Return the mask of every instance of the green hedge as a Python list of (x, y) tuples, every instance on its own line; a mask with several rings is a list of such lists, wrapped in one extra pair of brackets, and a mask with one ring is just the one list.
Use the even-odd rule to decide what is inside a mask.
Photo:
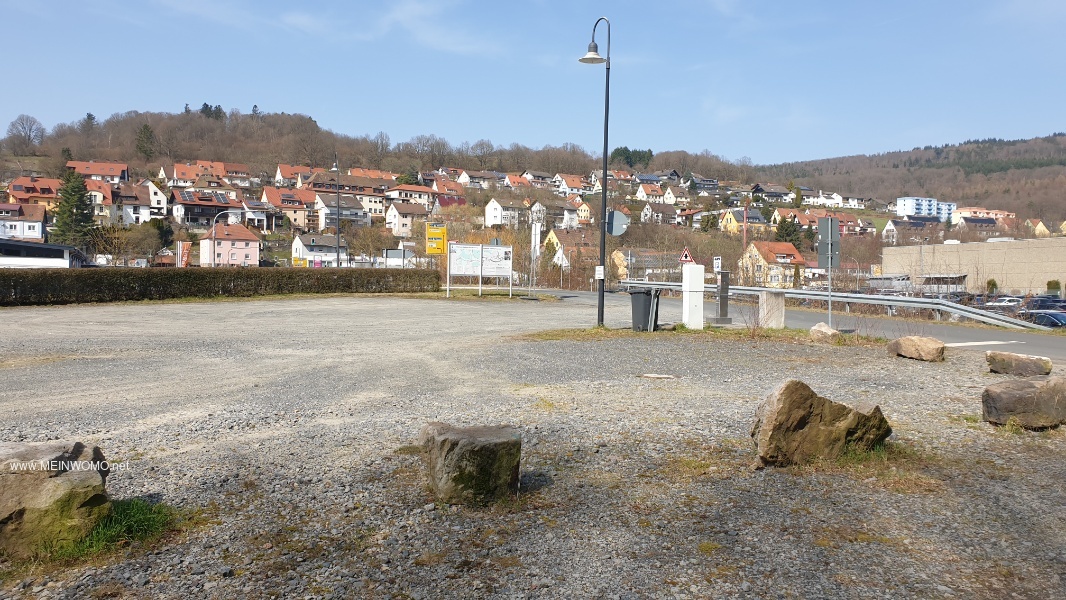
[(223, 296), (242, 297), (276, 294), (311, 293), (374, 293), (439, 291), (441, 276), (436, 270), (416, 269), (394, 269), (324, 268), (318, 269), (266, 268), (88, 268), (84, 269), (0, 269), (0, 305), (37, 305)]

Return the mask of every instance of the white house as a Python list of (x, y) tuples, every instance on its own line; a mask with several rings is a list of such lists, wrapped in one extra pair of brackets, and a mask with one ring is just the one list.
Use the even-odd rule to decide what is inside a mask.
[(463, 170), (455, 180), (464, 187), (486, 189), (490, 189), (496, 185), (498, 180), (496, 173), (484, 171), (471, 171)]
[(421, 220), (425, 220), (428, 215), (428, 211), (422, 206), (418, 204), (402, 203), (397, 202), (390, 205), (386, 212), (385, 221), (386, 227), (391, 230), (395, 236), (405, 238), (411, 236), (414, 222), (416, 219)]
[(495, 225), (501, 225), (509, 227), (516, 227), (523, 221), (522, 217), (528, 210), (522, 201), (513, 199), (506, 199), (500, 200), (493, 198), (485, 205), (485, 227), (491, 227)]
[(44, 205), (34, 204), (0, 204), (0, 239), (24, 240), (40, 242), (44, 242), (46, 211)]
[(844, 199), (840, 194), (833, 192), (828, 194), (819, 189), (818, 194), (804, 194), (802, 204), (810, 206), (819, 206), (839, 208), (844, 206)]
[[(310, 233), (298, 236), (292, 241), (291, 252), (293, 266), (320, 267), (338, 267), (337, 250), (337, 236), (315, 233)], [(346, 240), (341, 236), (340, 241), (340, 257), (339, 266), (350, 266)]]
[(128, 165), (123, 163), (112, 163), (87, 161), (67, 161), (67, 168), (76, 171), (85, 178), (100, 181), (105, 181), (111, 184), (116, 184), (129, 180)]
[(639, 185), (636, 195), (637, 200), (642, 202), (657, 203), (664, 203), (664, 194), (661, 188), (658, 184), (646, 184), (648, 183)]
[[(371, 222), (369, 214), (358, 200), (352, 195), (342, 193), (339, 197), (341, 221), (350, 223), (356, 226), (369, 226)], [(337, 227), (337, 209), (338, 197), (334, 194), (316, 195), (315, 210), (318, 216), (317, 229), (321, 231), (328, 227)]]
[(168, 170), (165, 166), (161, 166), (159, 173), (158, 178), (166, 182), (166, 186), (172, 188), (185, 188), (193, 185), (197, 178), (201, 175), (202, 171), (199, 166), (188, 163), (183, 164), (175, 163)]
[(682, 188), (678, 186), (668, 186), (666, 190), (663, 194), (663, 203), (670, 205), (676, 205), (684, 207), (688, 206), (690, 201), (688, 196)]
[(424, 186), (410, 185), (401, 185), (388, 189), (385, 193), (385, 197), (395, 202), (416, 203), (421, 205), (428, 210), (433, 207), (435, 193), (432, 189)]
[(673, 206), (660, 203), (654, 203), (650, 202), (645, 205), (641, 212), (641, 223), (647, 223), (666, 224), (671, 225), (676, 224), (677, 216), (679, 211)]

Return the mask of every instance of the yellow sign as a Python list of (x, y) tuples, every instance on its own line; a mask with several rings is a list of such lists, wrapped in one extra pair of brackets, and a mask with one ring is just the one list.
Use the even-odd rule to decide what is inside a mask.
[(427, 223), (426, 230), (426, 255), (445, 255), (447, 247), (447, 228), (446, 224), (440, 223)]

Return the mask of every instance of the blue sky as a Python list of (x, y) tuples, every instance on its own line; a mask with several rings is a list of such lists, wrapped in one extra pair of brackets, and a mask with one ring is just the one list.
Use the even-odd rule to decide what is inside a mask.
[[(612, 20), (610, 146), (712, 152), (733, 161), (744, 157), (761, 164), (890, 151), (981, 138), (1030, 138), (1066, 130), (1066, 54), (1060, 46), (1066, 15), (1064, 0), (895, 0), (891, 2), (748, 0), (583, 1), (390, 0), (374, 2), (239, 0), (0, 0), (5, 32), (7, 88), (0, 98), (0, 125), (24, 112), (50, 127), (94, 113), (99, 119), (128, 110), (177, 112), (206, 102), (232, 109), (308, 114), (326, 129), (352, 135), (388, 133), (394, 144), (420, 134), (436, 134), (455, 144), (487, 139), (498, 145), (520, 143), (534, 148), (575, 142), (596, 155), (602, 146), (604, 67), (579, 64), (598, 16)], [(602, 54), (607, 50), (603, 25), (596, 35)]]

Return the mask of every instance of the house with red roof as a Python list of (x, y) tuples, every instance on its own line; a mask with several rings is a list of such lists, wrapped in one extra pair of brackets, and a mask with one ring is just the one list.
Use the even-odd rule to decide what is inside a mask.
[(246, 227), (238, 223), (226, 223), (220, 222), (213, 225), (200, 239), (200, 267), (221, 266), (259, 267), (260, 239)]
[(264, 187), (261, 201), (270, 205), (288, 219), (293, 227), (305, 231), (309, 228), (317, 227), (317, 214), (315, 207), (318, 195), (314, 191), (307, 189)]
[(121, 182), (129, 181), (128, 165), (123, 163), (93, 162), (73, 161), (67, 161), (66, 167), (78, 173), (87, 179), (105, 181), (112, 184), (117, 184)]
[(58, 197), (58, 191), (63, 183), (58, 179), (27, 176), (21, 176), (12, 181), (8, 188), (8, 197), (18, 204), (44, 204), (47, 210), (51, 210), (54, 206)]
[(275, 186), (279, 188), (296, 186), (299, 176), (302, 174), (309, 176), (314, 173), (323, 173), (327, 170), (321, 167), (297, 166), (282, 163), (278, 163), (277, 170), (274, 179)]
[(654, 184), (646, 183), (640, 185), (637, 190), (636, 199), (641, 202), (654, 203), (664, 203), (664, 193), (659, 184)]
[(808, 263), (792, 243), (785, 242), (757, 241), (750, 243), (738, 262), (739, 285), (787, 289), (801, 286)]

